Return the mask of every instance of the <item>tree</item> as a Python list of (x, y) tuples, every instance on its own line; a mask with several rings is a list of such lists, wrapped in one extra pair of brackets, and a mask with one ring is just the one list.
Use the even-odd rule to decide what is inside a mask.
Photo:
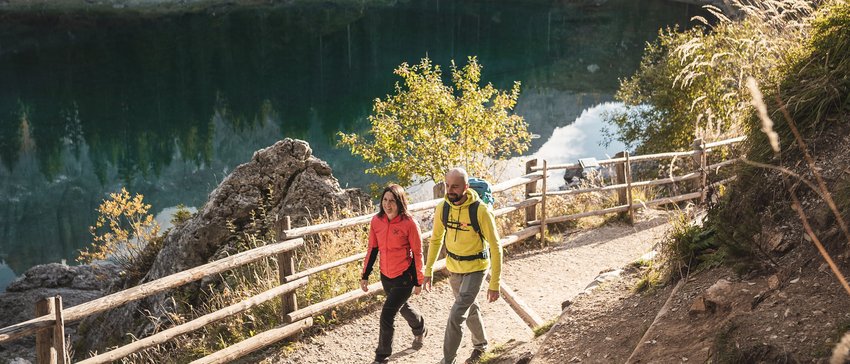
[(446, 170), (456, 166), (465, 166), (467, 170), (476, 175), (485, 175), (491, 161), (505, 159), (515, 153), (522, 153), (529, 148), (530, 136), (523, 118), (512, 113), (520, 91), (520, 83), (516, 81), (509, 92), (496, 89), (491, 83), (479, 88), (482, 67), (475, 57), (469, 57), (466, 65), (459, 69), (452, 60), (451, 74), (454, 87), (443, 84), (441, 69), (426, 57), (413, 67), (404, 62), (393, 72), (403, 79), (403, 85), (396, 83), (395, 94), (374, 101), (373, 112), (368, 118), (372, 128), (364, 135), (339, 133), (341, 145), (348, 146), (353, 154), (358, 155), (372, 165), (366, 172), (384, 176), (393, 176), (402, 186), (429, 179), (441, 180)]

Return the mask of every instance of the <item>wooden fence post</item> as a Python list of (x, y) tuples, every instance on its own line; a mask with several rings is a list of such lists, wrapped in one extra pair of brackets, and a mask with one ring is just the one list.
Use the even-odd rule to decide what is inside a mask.
[(630, 155), (628, 151), (624, 151), (623, 153), (626, 159), (624, 167), (625, 177), (627, 186), (626, 189), (626, 197), (628, 204), (629, 223), (633, 225), (635, 221), (634, 215), (633, 202), (632, 190), (631, 186), (632, 180), (630, 159)]
[(67, 352), (65, 342), (64, 322), (62, 297), (58, 295), (54, 297), (55, 324), (53, 334), (53, 348), (57, 351), (59, 363), (68, 364), (71, 362)]
[[(526, 222), (525, 227), (529, 226), (529, 222), (536, 220), (536, 206), (531, 206), (526, 208)], [(529, 199), (531, 194), (535, 193), (537, 189), (537, 181), (526, 184), (525, 199)], [(529, 174), (533, 172), (532, 170), (537, 164), (537, 160), (533, 159), (526, 162), (526, 174)]]
[[(615, 164), (616, 178), (616, 184), (620, 185), (622, 184), (626, 184), (627, 179), (626, 172), (626, 162), (619, 162)], [(630, 205), (629, 197), (627, 193), (626, 189), (617, 189), (618, 197), (618, 205)], [(614, 158), (621, 158), (625, 157), (627, 153), (626, 151), (622, 151), (615, 154)], [(621, 218), (626, 218), (626, 212), (621, 212), (620, 215)]]
[(45, 364), (68, 363), (69, 361), (66, 355), (64, 337), (64, 320), (62, 314), (62, 305), (61, 297), (47, 297), (41, 300), (36, 303), (35, 312), (36, 317), (47, 315), (53, 315), (55, 318), (54, 326), (41, 329), (36, 334), (36, 362), (39, 364)]
[[(433, 198), (438, 199), (444, 198), (446, 191), (446, 185), (444, 181), (435, 184), (433, 188)], [(446, 247), (443, 245), (438, 255), (437, 261), (446, 257)], [(427, 260), (428, 254), (428, 249), (430, 248), (430, 244), (425, 244), (425, 249), (423, 249), (423, 255)], [(433, 218), (435, 220), (442, 217), (435, 214)]]
[(547, 180), (548, 168), (547, 161), (543, 159), (543, 170), (542, 168), (543, 176), (542, 183), (541, 214), (540, 237), (540, 242), (543, 243), (545, 242), (546, 234), (546, 204), (547, 196), (546, 198), (547, 184)]
[[(294, 250), (290, 250), (277, 255), (277, 259), (279, 275), (279, 283), (283, 285), (286, 281), (286, 277), (295, 273), (295, 269)], [(282, 316), (285, 320), (287, 314), (296, 311), (298, 308), (297, 299), (295, 290), (291, 291), (291, 292), (283, 294), (281, 298), (282, 308)], [(291, 221), (291, 217), (288, 215), (284, 217), (283, 226), (284, 231), (292, 229)]]
[(699, 190), (701, 192), (700, 203), (705, 203), (707, 180), (707, 173), (706, 169), (707, 163), (707, 155), (705, 152), (705, 141), (701, 138), (696, 138), (693, 143), (693, 147), (695, 152), (694, 161), (699, 165), (699, 169), (700, 177), (696, 183)]

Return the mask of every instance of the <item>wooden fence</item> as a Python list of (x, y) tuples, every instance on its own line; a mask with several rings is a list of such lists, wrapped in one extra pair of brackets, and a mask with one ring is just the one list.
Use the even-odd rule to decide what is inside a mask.
[[(212, 262), (66, 309), (62, 307), (61, 297), (48, 297), (36, 304), (36, 318), (0, 329), (0, 343), (35, 334), (37, 363), (69, 363), (64, 336), (64, 327), (89, 316), (217, 274), (272, 256), (277, 260), (280, 285), (235, 304), (104, 353), (85, 359), (81, 363), (105, 363), (114, 361), (237, 314), (277, 297), (282, 297), (282, 313), (285, 324), (252, 337), (200, 359), (192, 363), (223, 363), (286, 338), (312, 325), (312, 317), (328, 310), (358, 299), (375, 294), (382, 290), (380, 282), (370, 284), (368, 293), (358, 289), (299, 309), (295, 294), (296, 289), (306, 285), (310, 276), (337, 267), (362, 261), (366, 253), (357, 254), (332, 262), (297, 272), (294, 257), (295, 249), (303, 245), (305, 236), (366, 224), (373, 218), (371, 214), (292, 229), (288, 217), (283, 221), (283, 240)], [(491, 186), (494, 192), (501, 192), (520, 186), (525, 186), (524, 200), (494, 210), (496, 217), (524, 209), (526, 225), (523, 229), (510, 233), (499, 241), (504, 247), (538, 234), (544, 235), (548, 224), (613, 213), (625, 213), (632, 219), (635, 209), (704, 198), (709, 186), (727, 182), (731, 178), (709, 184), (709, 176), (738, 160), (734, 158), (709, 165), (707, 155), (716, 149), (743, 141), (743, 136), (712, 143), (696, 140), (692, 151), (633, 156), (623, 151), (614, 158), (598, 161), (599, 165), (616, 167), (616, 183), (612, 185), (564, 190), (548, 190), (549, 180), (554, 171), (583, 168), (579, 163), (550, 165), (545, 161), (530, 160), (526, 165), (526, 174)], [(617, 190), (619, 205), (612, 207), (563, 216), (546, 217), (547, 197), (584, 194)], [(631, 164), (691, 156), (697, 167), (694, 171), (682, 175), (645, 181), (632, 181)], [(695, 181), (692, 185), (696, 191), (635, 204), (631, 195), (633, 188), (670, 184), (684, 181)], [(529, 326), (536, 327), (543, 323), (541, 318), (532, 312), (511, 289), (502, 284), (503, 296)], [(442, 199), (444, 188), (438, 184), (434, 190), (434, 199), (409, 205), (411, 213), (434, 209)], [(445, 269), (445, 259), (439, 259), (434, 266), (434, 272)], [(433, 233), (429, 231), (423, 234), (423, 240)]]

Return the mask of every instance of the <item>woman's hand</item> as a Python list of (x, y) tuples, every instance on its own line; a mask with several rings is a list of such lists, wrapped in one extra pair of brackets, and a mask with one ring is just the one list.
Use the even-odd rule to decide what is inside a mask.
[(368, 280), (362, 280), (360, 281), (360, 285), (361, 289), (365, 292), (367, 292), (369, 291), (368, 284)]
[(414, 289), (414, 293), (415, 295), (419, 295), (420, 294), (422, 290), (422, 286), (415, 286)]

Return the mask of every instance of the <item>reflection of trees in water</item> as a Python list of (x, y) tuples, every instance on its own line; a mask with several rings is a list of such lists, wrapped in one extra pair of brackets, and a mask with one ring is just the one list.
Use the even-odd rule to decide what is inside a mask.
[[(0, 84), (7, 85), (0, 93), (0, 158), (8, 169), (14, 165), (21, 144), (19, 126), (23, 112), (30, 124), (43, 173), (50, 178), (58, 172), (62, 143), (88, 143), (101, 179), (106, 166), (116, 166), (127, 183), (137, 176), (156, 176), (176, 155), (200, 165), (209, 163), (213, 153), (211, 119), (217, 109), (236, 130), (251, 128), (270, 115), (275, 115), (285, 136), (305, 137), (308, 132), (307, 120), (316, 122), (324, 140), (332, 145), (336, 131), (363, 128), (356, 123), (370, 111), (371, 99), (387, 93), (395, 79), (390, 71), (402, 61), (415, 61), (426, 52), (446, 67), (450, 59), (477, 53), (485, 66), (485, 76), (502, 85), (523, 78), (525, 87), (545, 86), (579, 91), (614, 90), (618, 79), (636, 68), (644, 42), (653, 38), (659, 25), (687, 19), (682, 6), (616, 0), (601, 8), (589, 2), (495, 6), (491, 3), (426, 1), (392, 7), (368, 9), (337, 7), (304, 7), (234, 11), (216, 16), (200, 14), (154, 18), (130, 18), (123, 16), (66, 19), (45, 33), (26, 30), (47, 20), (38, 16), (20, 21), (18, 33), (35, 39), (2, 39), (12, 51), (0, 57)], [(593, 63), (601, 68), (595, 74), (586, 68)]]
[[(643, 42), (655, 37), (658, 25), (688, 21), (681, 4), (611, 0), (603, 7), (586, 7), (573, 1), (520, 3), (431, 0), (369, 8), (334, 6), (289, 7), (155, 17), (111, 16), (19, 16), (3, 20), (0, 45), (0, 152), (1, 201), (0, 252), (18, 272), (36, 263), (73, 257), (73, 252), (89, 240), (85, 228), (94, 221), (94, 209), (104, 194), (124, 184), (145, 195), (157, 209), (181, 202), (199, 207), (208, 193), (233, 167), (278, 138), (291, 137), (309, 140), (318, 157), (329, 160), (342, 184), (365, 186), (362, 164), (343, 149), (334, 148), (336, 131), (364, 131), (373, 99), (390, 93), (397, 78), (390, 72), (403, 61), (415, 62), (427, 54), (446, 69), (450, 60), (477, 54), (484, 67), (483, 77), (502, 89), (521, 79), (529, 107), (517, 106), (533, 123), (531, 129), (545, 137), (583, 109), (582, 95), (609, 95), (619, 78), (631, 73), (639, 61)], [(601, 68), (593, 74), (586, 69), (591, 62)], [(530, 105), (548, 105), (551, 114)]]

